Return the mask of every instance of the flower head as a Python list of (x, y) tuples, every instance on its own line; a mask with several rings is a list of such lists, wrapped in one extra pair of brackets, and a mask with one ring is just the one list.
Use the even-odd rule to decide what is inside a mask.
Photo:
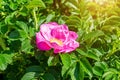
[(55, 22), (51, 22), (49, 23), (43, 24), (40, 26), (40, 30), (37, 34), (36, 32), (36, 42), (37, 48), (41, 50), (46, 50), (44, 51), (49, 50), (52, 48), (54, 49), (54, 53), (66, 52), (70, 52), (74, 50), (78, 47), (79, 47), (79, 43), (74, 40), (76, 40), (78, 36), (75, 32), (71, 31), (70, 32), (68, 28), (65, 24), (59, 25)]

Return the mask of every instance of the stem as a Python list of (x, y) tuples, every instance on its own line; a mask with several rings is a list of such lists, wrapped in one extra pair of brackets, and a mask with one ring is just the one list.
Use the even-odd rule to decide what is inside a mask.
[(36, 13), (36, 8), (34, 8), (33, 11), (33, 15), (34, 19), (35, 29), (38, 30), (38, 26), (37, 22), (38, 24)]

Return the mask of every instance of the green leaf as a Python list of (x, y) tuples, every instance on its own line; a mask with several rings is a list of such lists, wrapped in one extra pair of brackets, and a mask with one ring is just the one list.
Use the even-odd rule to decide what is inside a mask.
[(35, 66), (31, 66), (26, 69), (26, 72), (38, 72), (39, 73), (44, 71), (44, 70), (41, 66), (33, 65)]
[(29, 53), (32, 48), (31, 41), (28, 39), (26, 39), (22, 41), (21, 50), (25, 52), (28, 52)]
[(44, 80), (56, 80), (54, 76), (53, 75), (49, 73), (45, 73), (43, 77)]
[(0, 55), (0, 70), (5, 70), (7, 67), (7, 63), (5, 59), (4, 55)]
[(76, 49), (77, 52), (86, 57), (89, 57), (87, 53), (86, 54), (83, 50), (79, 49)]
[(12, 31), (11, 31), (9, 35), (9, 38), (13, 39), (17, 39), (20, 38), (20, 33), (16, 30)]
[(64, 67), (67, 69), (70, 67), (71, 63), (71, 61), (70, 54), (66, 54), (68, 53), (64, 54), (60, 54), (61, 59)]
[(28, 28), (27, 24), (22, 21), (16, 21), (16, 25), (21, 29), (27, 33), (28, 32)]
[(33, 37), (35, 34), (35, 28), (29, 27), (29, 33), (30, 37)]
[(82, 55), (86, 57), (88, 57), (98, 61), (100, 61), (99, 57), (94, 53), (90, 52), (85, 53), (85, 52), (80, 49), (75, 50)]
[(41, 0), (32, 0), (27, 6), (28, 8), (32, 8), (39, 7), (46, 8), (46, 7), (43, 1)]
[(107, 70), (108, 68), (108, 67), (107, 63), (103, 62), (95, 62), (95, 66), (97, 66), (104, 70)]
[(80, 63), (77, 62), (74, 73), (75, 80), (84, 80), (84, 72), (82, 66), (81, 67)]
[(80, 63), (84, 71), (88, 74), (91, 79), (92, 77), (93, 73), (92, 75), (93, 71), (92, 73), (92, 67), (89, 62), (86, 58), (81, 58), (80, 61)]
[(98, 49), (94, 48), (91, 50), (95, 53), (96, 53), (97, 56), (102, 56), (103, 55), (102, 52), (101, 53)]
[(113, 75), (113, 76), (112, 80), (119, 80), (120, 78), (120, 77), (117, 76), (119, 75)]
[(93, 69), (93, 73), (98, 76), (102, 76), (103, 72), (103, 71), (100, 67), (96, 66), (94, 66)]
[(19, 6), (11, 1), (9, 5), (12, 10), (16, 10), (18, 7)]
[(14, 24), (13, 20), (14, 22), (14, 16), (16, 12), (12, 12), (14, 13), (8, 15), (5, 19), (5, 24), (13, 25)]
[(88, 57), (98, 61), (100, 61), (99, 57), (96, 55), (96, 53), (89, 51), (88, 53)]
[(28, 38), (28, 34), (24, 31), (22, 30), (18, 30), (19, 33), (21, 38)]
[(12, 42), (11, 40), (9, 46), (11, 47), (9, 47), (11, 51), (13, 51), (18, 52), (20, 49), (21, 45), (21, 41), (19, 40), (13, 40)]
[(0, 36), (0, 45), (4, 51), (6, 48), (5, 40)]
[(54, 3), (53, 2), (53, 0), (46, 0), (43, 2), (50, 4)]
[[(104, 80), (112, 80), (115, 78), (113, 77), (117, 77), (115, 76), (119, 74), (119, 71), (118, 70), (113, 68), (109, 68), (103, 75), (102, 77), (106, 79)], [(112, 79), (112, 78), (113, 78), (113, 79)]]
[[(69, 28), (76, 27), (82, 26), (81, 25), (81, 21), (79, 17), (75, 16), (70, 16), (68, 20), (66, 21), (66, 25), (67, 24), (71, 27)], [(72, 23), (71, 24), (71, 22), (72, 22)]]
[(51, 55), (53, 56), (50, 56), (47, 63), (48, 63), (48, 66), (54, 66), (58, 63), (59, 59), (56, 54), (56, 56)]
[(6, 69), (8, 64), (12, 63), (12, 55), (6, 54), (0, 54), (0, 70), (5, 70)]
[(60, 54), (61, 59), (63, 64), (62, 71), (62, 76), (64, 76), (70, 67), (71, 65), (71, 59), (70, 54)]
[(2, 25), (0, 24), (1, 25), (0, 30), (1, 33), (4, 34), (8, 31), (8, 26), (4, 25)]
[(104, 33), (100, 30), (95, 30), (97, 31), (93, 31), (89, 33), (84, 35), (83, 40), (85, 41), (89, 39), (91, 39), (104, 35)]
[(21, 79), (22, 80), (31, 80), (35, 78), (35, 72), (29, 72), (25, 74)]
[(47, 23), (51, 21), (55, 16), (55, 13), (52, 13), (48, 15), (46, 19), (46, 21)]

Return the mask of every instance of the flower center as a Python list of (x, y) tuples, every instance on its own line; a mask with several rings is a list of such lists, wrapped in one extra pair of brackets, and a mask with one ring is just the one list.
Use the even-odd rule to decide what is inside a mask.
[(51, 43), (55, 42), (56, 43), (60, 46), (64, 45), (62, 44), (64, 43), (60, 40), (55, 38), (54, 38), (50, 39), (50, 41)]

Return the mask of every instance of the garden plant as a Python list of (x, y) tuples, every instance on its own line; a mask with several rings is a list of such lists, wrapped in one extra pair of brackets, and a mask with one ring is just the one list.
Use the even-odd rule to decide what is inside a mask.
[(0, 0), (0, 80), (120, 80), (120, 0)]

